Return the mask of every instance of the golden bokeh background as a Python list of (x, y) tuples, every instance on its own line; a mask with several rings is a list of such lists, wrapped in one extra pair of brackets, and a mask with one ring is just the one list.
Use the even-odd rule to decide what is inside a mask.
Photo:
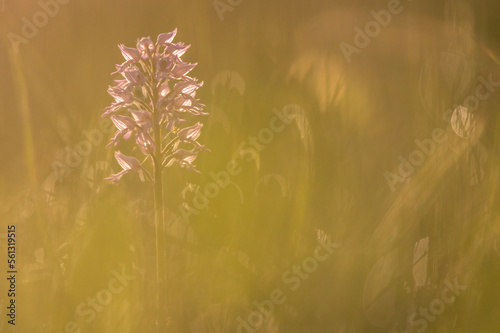
[[(399, 13), (347, 59), (340, 46), (342, 42), (355, 46), (356, 26), (363, 30), (377, 12), (388, 9), (388, 1), (311, 0), (180, 0), (110, 1), (0, 0), (0, 66), (2, 78), (0, 93), (0, 201), (0, 272), (0, 332), (38, 333), (165, 332), (367, 333), (434, 332), (494, 333), (500, 331), (500, 261), (499, 134), (500, 31), (500, 4), (494, 0), (401, 0)], [(199, 155), (196, 162), (201, 175), (175, 166), (166, 170), (164, 180), (165, 202), (166, 277), (165, 304), (159, 312), (166, 328), (157, 329), (155, 236), (152, 188), (134, 175), (127, 175), (116, 185), (103, 179), (120, 169), (106, 143), (113, 135), (110, 120), (101, 121), (102, 110), (113, 101), (106, 91), (116, 77), (109, 76), (123, 60), (117, 45), (135, 46), (138, 38), (171, 31), (178, 28), (176, 40), (192, 45), (182, 59), (199, 64), (192, 74), (205, 83), (197, 95), (208, 111), (200, 141), (212, 150)], [(293, 112), (293, 121), (261, 148), (250, 162), (242, 157), (240, 147), (270, 125), (277, 109)], [(201, 209), (188, 213), (181, 207), (192, 206), (196, 189), (204, 190), (232, 159), (240, 161), (241, 171)], [(8, 324), (7, 228), (16, 225), (16, 326)], [(447, 303), (441, 300), (450, 283), (468, 287)], [(285, 300), (259, 312), (259, 308), (277, 289)], [(416, 141), (431, 143), (427, 155)], [(418, 165), (408, 165), (411, 156), (420, 158)], [(36, 20), (40, 23), (34, 30), (25, 25)], [(429, 318), (418, 311), (430, 307)], [(478, 91), (489, 96), (475, 101)], [(52, 15), (39, 14), (45, 6)], [(319, 251), (328, 258), (319, 261)]]

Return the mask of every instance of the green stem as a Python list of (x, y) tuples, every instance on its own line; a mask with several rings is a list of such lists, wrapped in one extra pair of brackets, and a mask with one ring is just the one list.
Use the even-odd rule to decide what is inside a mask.
[[(156, 247), (156, 268), (157, 290), (157, 297), (156, 301), (157, 311), (157, 324), (160, 329), (163, 328), (163, 318), (167, 316), (161, 312), (164, 310), (166, 288), (165, 271), (165, 258), (164, 223), (163, 181), (162, 150), (162, 144), (161, 127), (159, 123), (159, 111), (156, 106), (158, 97), (155, 90), (153, 89), (151, 99), (152, 99), (153, 117), (152, 121), (153, 125), (153, 135), (156, 146), (153, 156), (154, 168), (154, 193), (155, 225)], [(151, 78), (152, 87), (156, 87), (156, 81), (153, 74)], [(152, 64), (152, 74), (155, 71), (154, 64)]]
[(156, 246), (156, 269), (157, 289), (156, 293), (157, 299), (157, 322), (161, 327), (161, 321), (163, 305), (164, 302), (163, 295), (165, 287), (164, 275), (165, 267), (164, 269), (165, 264), (163, 256), (165, 250), (163, 238), (163, 221), (164, 217), (162, 179), (162, 169), (161, 160), (155, 159), (154, 184), (155, 214), (155, 224)]

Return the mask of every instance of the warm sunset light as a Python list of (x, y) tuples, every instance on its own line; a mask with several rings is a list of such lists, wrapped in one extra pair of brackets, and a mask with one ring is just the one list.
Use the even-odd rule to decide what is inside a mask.
[(496, 333), (500, 332), (500, 39), (500, 2), (492, 0), (308, 0), (148, 0), (144, 1), (0, 0), (1, 64), (0, 199), (0, 333)]

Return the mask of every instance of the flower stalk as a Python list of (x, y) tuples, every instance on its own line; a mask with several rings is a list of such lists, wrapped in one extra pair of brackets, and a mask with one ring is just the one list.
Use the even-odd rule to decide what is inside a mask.
[(105, 109), (102, 117), (109, 117), (118, 129), (107, 147), (118, 145), (133, 138), (132, 153), (145, 155), (141, 162), (136, 157), (124, 155), (119, 151), (115, 151), (115, 157), (123, 170), (106, 178), (116, 184), (124, 175), (136, 172), (142, 181), (148, 180), (153, 185), (154, 199), (156, 250), (157, 324), (162, 329), (166, 315), (161, 312), (165, 309), (167, 287), (166, 282), (166, 251), (164, 217), (163, 173), (165, 168), (178, 164), (180, 167), (199, 172), (193, 163), (201, 150), (210, 151), (197, 141), (203, 125), (199, 122), (185, 128), (180, 125), (192, 122), (197, 117), (207, 115), (203, 110), (204, 106), (196, 97), (196, 90), (204, 84), (186, 75), (198, 64), (182, 62), (181, 57), (189, 47), (181, 43), (172, 43), (177, 31), (160, 34), (155, 44), (149, 37), (139, 39), (135, 48), (130, 48), (121, 44), (118, 46), (126, 62), (116, 66), (117, 70), (113, 74), (121, 74), (123, 78), (115, 81), (116, 85), (108, 88), (108, 92), (116, 101)]

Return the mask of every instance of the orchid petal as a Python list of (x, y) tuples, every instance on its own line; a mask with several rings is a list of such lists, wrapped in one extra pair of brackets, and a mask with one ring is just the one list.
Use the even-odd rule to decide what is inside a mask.
[(119, 44), (118, 47), (119, 47), (122, 54), (126, 61), (131, 61), (136, 62), (140, 60), (141, 58), (140, 53), (137, 49), (133, 48), (129, 48), (124, 46), (123, 44)]
[(186, 141), (191, 142), (195, 141), (200, 136), (203, 125), (199, 122), (194, 125), (189, 127), (187, 127), (181, 130), (177, 133), (178, 138), (182, 141)]
[(171, 43), (174, 38), (175, 37), (177, 32), (177, 28), (175, 28), (172, 32), (166, 33), (162, 33), (158, 36), (157, 40), (157, 44), (163, 46), (167, 44), (167, 43)]

